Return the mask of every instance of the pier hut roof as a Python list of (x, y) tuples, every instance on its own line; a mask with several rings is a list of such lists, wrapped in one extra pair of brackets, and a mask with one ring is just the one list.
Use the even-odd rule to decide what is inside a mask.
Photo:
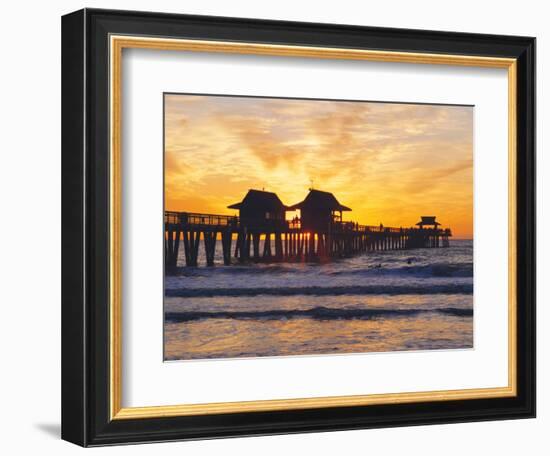
[(417, 226), (428, 225), (432, 225), (436, 226), (441, 225), (440, 223), (436, 222), (436, 216), (421, 216), (421, 221), (416, 224)]
[(231, 209), (237, 209), (239, 210), (244, 208), (270, 211), (286, 210), (287, 208), (275, 193), (251, 189), (250, 189), (242, 201), (228, 206)]
[(287, 208), (290, 210), (301, 209), (305, 207), (316, 209), (327, 209), (335, 211), (351, 211), (352, 209), (339, 203), (335, 196), (331, 193), (318, 190), (310, 189), (309, 193), (303, 201)]

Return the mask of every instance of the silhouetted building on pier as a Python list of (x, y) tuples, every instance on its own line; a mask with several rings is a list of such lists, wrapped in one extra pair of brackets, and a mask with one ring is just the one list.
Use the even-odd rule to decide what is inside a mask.
[(350, 208), (339, 203), (335, 196), (331, 193), (318, 190), (310, 189), (309, 193), (303, 201), (294, 205), (289, 207), (288, 210), (300, 210), (301, 228), (307, 230), (314, 232), (325, 232), (332, 223), (342, 221), (342, 211), (351, 211)]
[(259, 228), (264, 227), (272, 227), (283, 226), (285, 223), (285, 213), (287, 208), (275, 193), (250, 189), (242, 201), (228, 206), (229, 209), (235, 209), (239, 210), (239, 217), (242, 226)]
[(424, 228), (437, 229), (437, 227), (441, 225), (441, 224), (436, 221), (436, 216), (421, 216), (421, 221), (416, 224), (416, 226), (418, 226), (423, 229)]

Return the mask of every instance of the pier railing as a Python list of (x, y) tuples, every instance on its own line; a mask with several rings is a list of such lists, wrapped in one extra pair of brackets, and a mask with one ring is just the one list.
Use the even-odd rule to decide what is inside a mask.
[(165, 224), (184, 225), (205, 225), (225, 227), (229, 226), (233, 226), (237, 227), (239, 224), (239, 217), (233, 216), (211, 214), (207, 214), (183, 212), (165, 211)]
[[(205, 225), (213, 227), (229, 227), (237, 229), (240, 228), (240, 217), (234, 216), (185, 212), (165, 211), (164, 221), (166, 225), (195, 225), (193, 226)], [(410, 228), (398, 228), (394, 227), (363, 225), (350, 221), (333, 221), (330, 226), (332, 231), (336, 232), (347, 231), (361, 232), (382, 233), (401, 233)], [(246, 225), (249, 228), (276, 228), (292, 230), (299, 230), (301, 227), (301, 221), (298, 217), (290, 220), (267, 220), (263, 223), (251, 224)]]

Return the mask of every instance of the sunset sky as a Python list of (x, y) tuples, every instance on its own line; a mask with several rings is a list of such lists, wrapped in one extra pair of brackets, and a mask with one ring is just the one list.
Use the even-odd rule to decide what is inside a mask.
[(312, 184), (317, 189), (332, 192), (341, 203), (352, 208), (352, 212), (344, 212), (344, 220), (352, 220), (362, 224), (406, 227), (414, 225), (422, 215), (435, 215), (444, 227), (451, 227), (456, 238), (473, 238), (473, 107), (357, 102), (348, 102), (184, 95), (165, 95), (165, 194), (167, 210), (222, 214), (237, 214), (228, 205), (241, 201), (249, 188), (276, 192), (284, 204), (291, 205), (303, 200)]

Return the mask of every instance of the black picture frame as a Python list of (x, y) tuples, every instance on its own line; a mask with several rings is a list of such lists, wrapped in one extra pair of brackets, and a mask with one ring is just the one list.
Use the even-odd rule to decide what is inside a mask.
[[(535, 417), (535, 39), (528, 37), (488, 35), (215, 17), (89, 9), (85, 9), (63, 16), (62, 24), (62, 438), (82, 446), (323, 431), (524, 418)], [(194, 416), (116, 420), (110, 420), (109, 280), (109, 37), (113, 34), (198, 39), (425, 53), (517, 58), (517, 393), (515, 397), (358, 406)]]

